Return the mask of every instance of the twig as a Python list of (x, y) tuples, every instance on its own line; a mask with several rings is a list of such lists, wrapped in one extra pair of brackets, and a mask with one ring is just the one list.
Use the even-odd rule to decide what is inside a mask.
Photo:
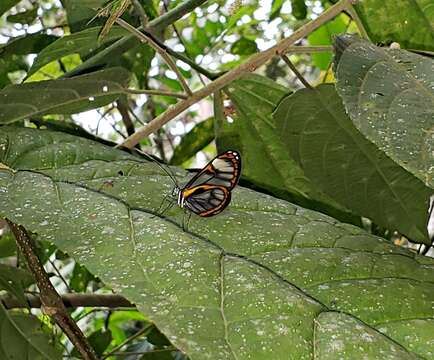
[(66, 287), (69, 293), (70, 291), (71, 293), (71, 287), (70, 289), (69, 285), (66, 280), (63, 276), (60, 271), (52, 260), (48, 259), (49, 262), (54, 269), (58, 277), (59, 277)]
[(287, 48), (339, 14), (340, 12), (348, 7), (348, 0), (341, 0), (325, 11), (315, 19), (301, 27), (288, 37), (283, 39), (273, 47), (262, 52), (253, 55), (244, 63), (223, 75), (196, 92), (191, 96), (185, 100), (181, 101), (158, 116), (145, 126), (138, 129), (136, 133), (126, 139), (120, 146), (128, 148), (132, 148), (143, 138), (156, 131), (169, 121), (187, 109), (193, 104), (219, 90), (231, 82), (237, 79), (246, 73), (255, 71), (259, 67), (275, 56), (280, 56)]
[(130, 135), (134, 133), (135, 132), (135, 128), (128, 111), (128, 107), (121, 98), (116, 102), (117, 108), (122, 117), (123, 122), (128, 135)]
[(150, 33), (146, 34), (138, 30), (125, 21), (120, 18), (116, 19), (116, 23), (128, 31), (139, 39), (143, 42), (148, 44), (157, 51), (167, 64), (175, 73), (179, 81), (187, 94), (192, 95), (192, 92), (184, 78), (177, 67), (175, 63), (168, 53), (166, 52), (165, 48), (162, 48), (159, 44), (153, 37)]
[[(126, 36), (118, 40), (94, 56), (84, 62), (66, 74), (69, 78), (78, 74), (87, 69), (98, 66), (106, 63), (106, 60), (110, 54), (117, 53), (121, 50), (124, 52), (137, 44), (135, 41), (131, 42), (135, 37), (131, 34), (130, 36)], [(208, 0), (187, 0), (182, 3), (167, 13), (149, 22), (149, 26), (145, 29), (150, 33), (155, 34), (164, 29), (182, 17), (207, 1)]]
[(289, 47), (285, 49), (282, 53), (282, 54), (293, 53), (307, 53), (328, 52), (333, 52), (333, 47), (331, 46), (289, 46)]
[(118, 351), (119, 350), (124, 346), (133, 340), (139, 337), (151, 329), (151, 328), (155, 325), (151, 324), (147, 326), (146, 326), (125, 340), (120, 344), (114, 348), (109, 352), (105, 354), (104, 355), (101, 359), (102, 360), (106, 359), (107, 358)]
[(286, 55), (282, 54), (281, 57), (288, 66), (293, 72), (303, 85), (307, 88), (312, 89), (312, 87), (309, 83), (302, 75), (297, 69), (295, 66)]
[(142, 351), (136, 352), (132, 351), (118, 352), (113, 353), (112, 355), (120, 356), (139, 355), (144, 355), (148, 354), (149, 355), (154, 353), (171, 352), (179, 350), (173, 346), (170, 346), (162, 349), (157, 349), (146, 351)]
[[(134, 308), (134, 305), (130, 303), (127, 299), (119, 295), (107, 294), (90, 294), (69, 293), (61, 295), (61, 300), (66, 308), (89, 307), (123, 308)], [(26, 304), (24, 304), (16, 299), (16, 298), (9, 295), (0, 296), (0, 300), (7, 309), (20, 308), (29, 306), (32, 308), (40, 308), (42, 303), (40, 296), (29, 294), (26, 295)]]
[(148, 23), (148, 19), (144, 10), (142, 6), (138, 0), (131, 0), (135, 10), (138, 12), (141, 24), (143, 28), (146, 28)]
[(40, 297), (42, 305), (41, 310), (55, 321), (63, 331), (77, 350), (85, 360), (98, 360), (97, 356), (89, 344), (86, 338), (77, 325), (69, 315), (61, 298), (50, 281), (40, 261), (35, 252), (35, 248), (24, 227), (16, 224), (7, 219), (8, 224), (15, 237), (17, 245), (26, 260), (30, 270), (35, 278), (36, 284), (40, 291)]
[[(356, 24), (363, 38), (369, 40), (369, 36), (361, 20), (353, 6), (351, 2), (350, 0), (347, 10), (353, 20)], [(353, 2), (354, 4), (356, 3), (354, 2)]]
[(170, 91), (156, 90), (142, 89), (144, 90), (130, 89), (124, 89), (124, 92), (131, 94), (136, 94), (155, 95), (164, 96), (180, 98), (181, 99), (186, 99), (188, 96), (184, 94), (171, 92)]

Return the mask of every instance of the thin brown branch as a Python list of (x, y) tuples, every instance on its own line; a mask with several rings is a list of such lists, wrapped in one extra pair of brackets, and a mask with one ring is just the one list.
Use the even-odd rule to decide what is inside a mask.
[[(134, 305), (130, 303), (127, 299), (119, 295), (107, 294), (90, 294), (69, 293), (61, 295), (61, 300), (66, 308), (89, 307), (121, 308), (134, 308)], [(0, 301), (7, 309), (20, 308), (29, 306), (32, 308), (41, 308), (42, 304), (40, 296), (26, 294), (26, 305), (19, 301), (15, 297), (8, 295), (4, 295), (0, 297)]]
[(117, 108), (118, 110), (121, 115), (123, 123), (127, 132), (128, 136), (132, 135), (135, 131), (134, 123), (133, 122), (128, 111), (128, 107), (122, 99), (120, 99), (116, 102)]
[(356, 24), (363, 38), (369, 40), (369, 36), (364, 26), (362, 21), (359, 16), (352, 4), (350, 3), (347, 9), (348, 12), (351, 17)]
[(116, 21), (116, 23), (137, 37), (141, 41), (148, 44), (157, 51), (160, 55), (165, 61), (171, 70), (174, 71), (179, 81), (187, 94), (192, 95), (192, 92), (184, 78), (177, 67), (175, 63), (168, 53), (167, 53), (165, 49), (160, 46), (157, 41), (154, 40), (151, 34), (147, 35), (142, 32), (138, 30), (122, 19), (118, 18)]
[(187, 95), (179, 93), (169, 92), (171, 91), (156, 90), (142, 89), (144, 90), (130, 89), (124, 89), (124, 92), (131, 94), (136, 94), (155, 95), (172, 97), (176, 97), (182, 99), (186, 99)]
[(286, 55), (282, 54), (281, 57), (288, 66), (300, 81), (306, 88), (312, 89), (312, 87), (309, 83), (298, 70), (295, 66)]
[(139, 16), (142, 28), (146, 28), (148, 24), (148, 18), (142, 6), (138, 0), (132, 0), (132, 3)]
[(143, 335), (149, 331), (155, 325), (151, 324), (147, 326), (146, 326), (125, 340), (120, 344), (114, 348), (109, 352), (105, 354), (104, 355), (101, 359), (102, 360), (103, 360), (109, 357), (120, 350), (121, 348), (133, 340)]
[(85, 360), (98, 360), (97, 356), (80, 329), (70, 316), (67, 311), (62, 299), (56, 291), (36, 254), (34, 245), (31, 240), (25, 228), (12, 222), (7, 220), (9, 226), (15, 237), (17, 245), (26, 260), (30, 270), (34, 277), (40, 292), (41, 305), (41, 309), (44, 313), (52, 318), (63, 331), (77, 350)]
[(282, 54), (293, 53), (308, 53), (327, 52), (333, 52), (333, 47), (331, 46), (289, 46), (286, 50), (282, 52)]
[(280, 56), (289, 47), (299, 40), (305, 37), (319, 27), (339, 14), (349, 6), (351, 0), (341, 0), (326, 10), (315, 19), (301, 27), (288, 37), (283, 39), (273, 47), (262, 52), (252, 55), (247, 61), (213, 81), (193, 94), (193, 95), (171, 107), (163, 113), (158, 116), (145, 126), (137, 130), (136, 133), (126, 139), (120, 146), (131, 148), (143, 138), (154, 132), (160, 128), (165, 124), (197, 102), (206, 97), (219, 90), (231, 82), (239, 78), (246, 73), (255, 71), (259, 67), (275, 56)]

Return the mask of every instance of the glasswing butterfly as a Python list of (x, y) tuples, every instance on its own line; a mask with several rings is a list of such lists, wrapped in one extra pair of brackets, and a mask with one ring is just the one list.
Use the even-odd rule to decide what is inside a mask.
[(185, 231), (192, 212), (202, 217), (208, 217), (216, 215), (225, 209), (231, 201), (231, 190), (237, 185), (241, 172), (241, 156), (237, 151), (229, 150), (218, 155), (213, 159), (182, 187), (178, 184), (177, 179), (163, 168), (170, 177), (174, 181), (175, 185), (171, 194), (172, 200), (166, 208), (160, 213), (163, 213), (173, 206), (176, 201), (179, 206), (189, 212), (187, 222), (184, 215), (182, 227)]

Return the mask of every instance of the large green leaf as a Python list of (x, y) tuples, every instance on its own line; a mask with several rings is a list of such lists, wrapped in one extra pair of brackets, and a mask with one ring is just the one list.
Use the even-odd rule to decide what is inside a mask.
[(12, 58), (13, 56), (20, 55), (25, 55), (39, 53), (43, 49), (55, 41), (58, 37), (41, 33), (36, 33), (10, 39), (8, 42), (0, 46), (0, 54), (3, 60)]
[(19, 312), (7, 311), (0, 303), (0, 355), (2, 360), (19, 360), (23, 359), (40, 360), (58, 360), (62, 359), (62, 352), (52, 344), (49, 336), (44, 330), (43, 325), (35, 316)]
[(110, 31), (101, 41), (98, 38), (101, 27), (94, 27), (63, 37), (59, 39), (42, 50), (38, 55), (29, 71), (28, 76), (30, 76), (45, 65), (49, 64), (50, 62), (58, 60), (68, 55), (74, 54), (78, 54), (83, 58), (101, 48), (106, 46), (115, 40), (124, 36), (128, 33), (123, 29), (115, 25)]
[[(288, 154), (280, 137), (280, 131), (276, 128), (272, 113), (282, 98), (289, 93), (288, 89), (264, 77), (257, 75), (247, 75), (241, 79), (233, 82), (224, 91), (232, 102), (227, 109), (223, 109), (222, 102), (219, 96), (215, 95), (216, 136), (216, 140), (219, 152), (231, 148), (239, 151), (243, 155), (243, 179), (257, 187), (272, 193), (284, 199), (295, 201), (301, 205), (315, 208), (349, 222), (355, 220), (333, 200), (323, 193), (307, 178), (300, 167)], [(228, 108), (231, 117), (227, 118), (223, 113), (228, 113)]]
[(395, 161), (418, 177), (430, 187), (434, 189), (434, 138), (433, 134), (434, 120), (434, 63), (432, 59), (411, 53), (404, 50), (397, 50), (380, 48), (360, 39), (345, 37), (337, 40), (338, 47), (343, 43), (343, 47), (347, 46), (339, 58), (336, 71), (337, 83), (337, 91), (342, 98), (349, 114), (355, 125), (365, 136), (373, 142)]
[(374, 222), (392, 230), (396, 229), (410, 238), (421, 242), (430, 243), (427, 232), (429, 198), (432, 192), (418, 179), (400, 167), (359, 133), (346, 114), (342, 102), (333, 85), (322, 85), (314, 90), (303, 89), (284, 99), (276, 110), (275, 117), (287, 150), (301, 166), (309, 178), (331, 196), (360, 215), (371, 218)]
[(129, 79), (129, 72), (122, 68), (111, 68), (69, 79), (51, 80), (14, 85), (9, 86), (0, 91), (0, 124), (16, 122), (36, 115), (49, 114), (67, 114), (80, 112), (99, 107), (107, 104), (117, 99), (120, 94), (124, 93), (124, 88), (127, 84)]
[[(364, 322), (371, 333), (380, 336), (376, 327), (391, 326), (387, 333), (393, 340), (406, 339), (402, 353), (411, 356), (414, 343), (419, 354), (428, 354), (433, 345), (412, 340), (415, 325), (420, 332), (434, 317), (432, 302), (434, 295), (434, 260), (418, 256), (367, 233), (356, 227), (340, 223), (334, 219), (271, 197), (238, 187), (233, 192), (233, 203), (221, 214), (213, 218), (192, 218), (188, 232), (183, 232), (180, 226), (182, 211), (175, 208), (165, 217), (155, 213), (165, 193), (169, 192), (173, 185), (167, 175), (153, 163), (138, 161), (135, 157), (90, 141), (64, 134), (38, 130), (1, 127), (2, 143), (10, 143), (9, 151), (0, 153), (1, 162), (15, 170), (0, 170), (0, 215), (22, 224), (41, 238), (53, 242), (99, 277), (109, 286), (136, 304), (140, 310), (150, 318), (172, 342), (193, 359), (294, 359), (312, 359), (315, 342), (322, 340), (322, 334), (314, 333), (314, 325), (323, 311), (343, 312)], [(335, 355), (347, 359), (353, 359), (360, 355), (360, 349), (349, 347)], [(350, 342), (360, 330), (350, 328), (343, 336)], [(384, 357), (393, 356), (395, 349), (384, 348)], [(32, 156), (29, 151), (36, 146), (39, 151)]]
[[(105, 18), (101, 17), (100, 18), (96, 17), (97, 11), (103, 7), (107, 2), (106, 0), (61, 0), (64, 7), (66, 11), (67, 16), (67, 20), (72, 32), (81, 31), (84, 27), (88, 26), (92, 26), (96, 23), (100, 25), (104, 23)], [(90, 22), (93, 18), (93, 20), (90, 24)]]
[(366, 0), (357, 2), (356, 9), (372, 41), (378, 43), (385, 43), (396, 42), (400, 43), (403, 48), (414, 49), (434, 50), (434, 5), (432, 0)]

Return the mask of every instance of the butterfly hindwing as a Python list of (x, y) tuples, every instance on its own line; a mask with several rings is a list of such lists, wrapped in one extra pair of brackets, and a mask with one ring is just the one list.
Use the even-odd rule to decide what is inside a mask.
[(229, 190), (223, 186), (207, 185), (200, 185), (190, 189), (190, 192), (185, 199), (185, 206), (190, 210), (200, 216), (207, 217), (215, 215), (221, 212), (230, 202), (231, 198), (231, 194)]

